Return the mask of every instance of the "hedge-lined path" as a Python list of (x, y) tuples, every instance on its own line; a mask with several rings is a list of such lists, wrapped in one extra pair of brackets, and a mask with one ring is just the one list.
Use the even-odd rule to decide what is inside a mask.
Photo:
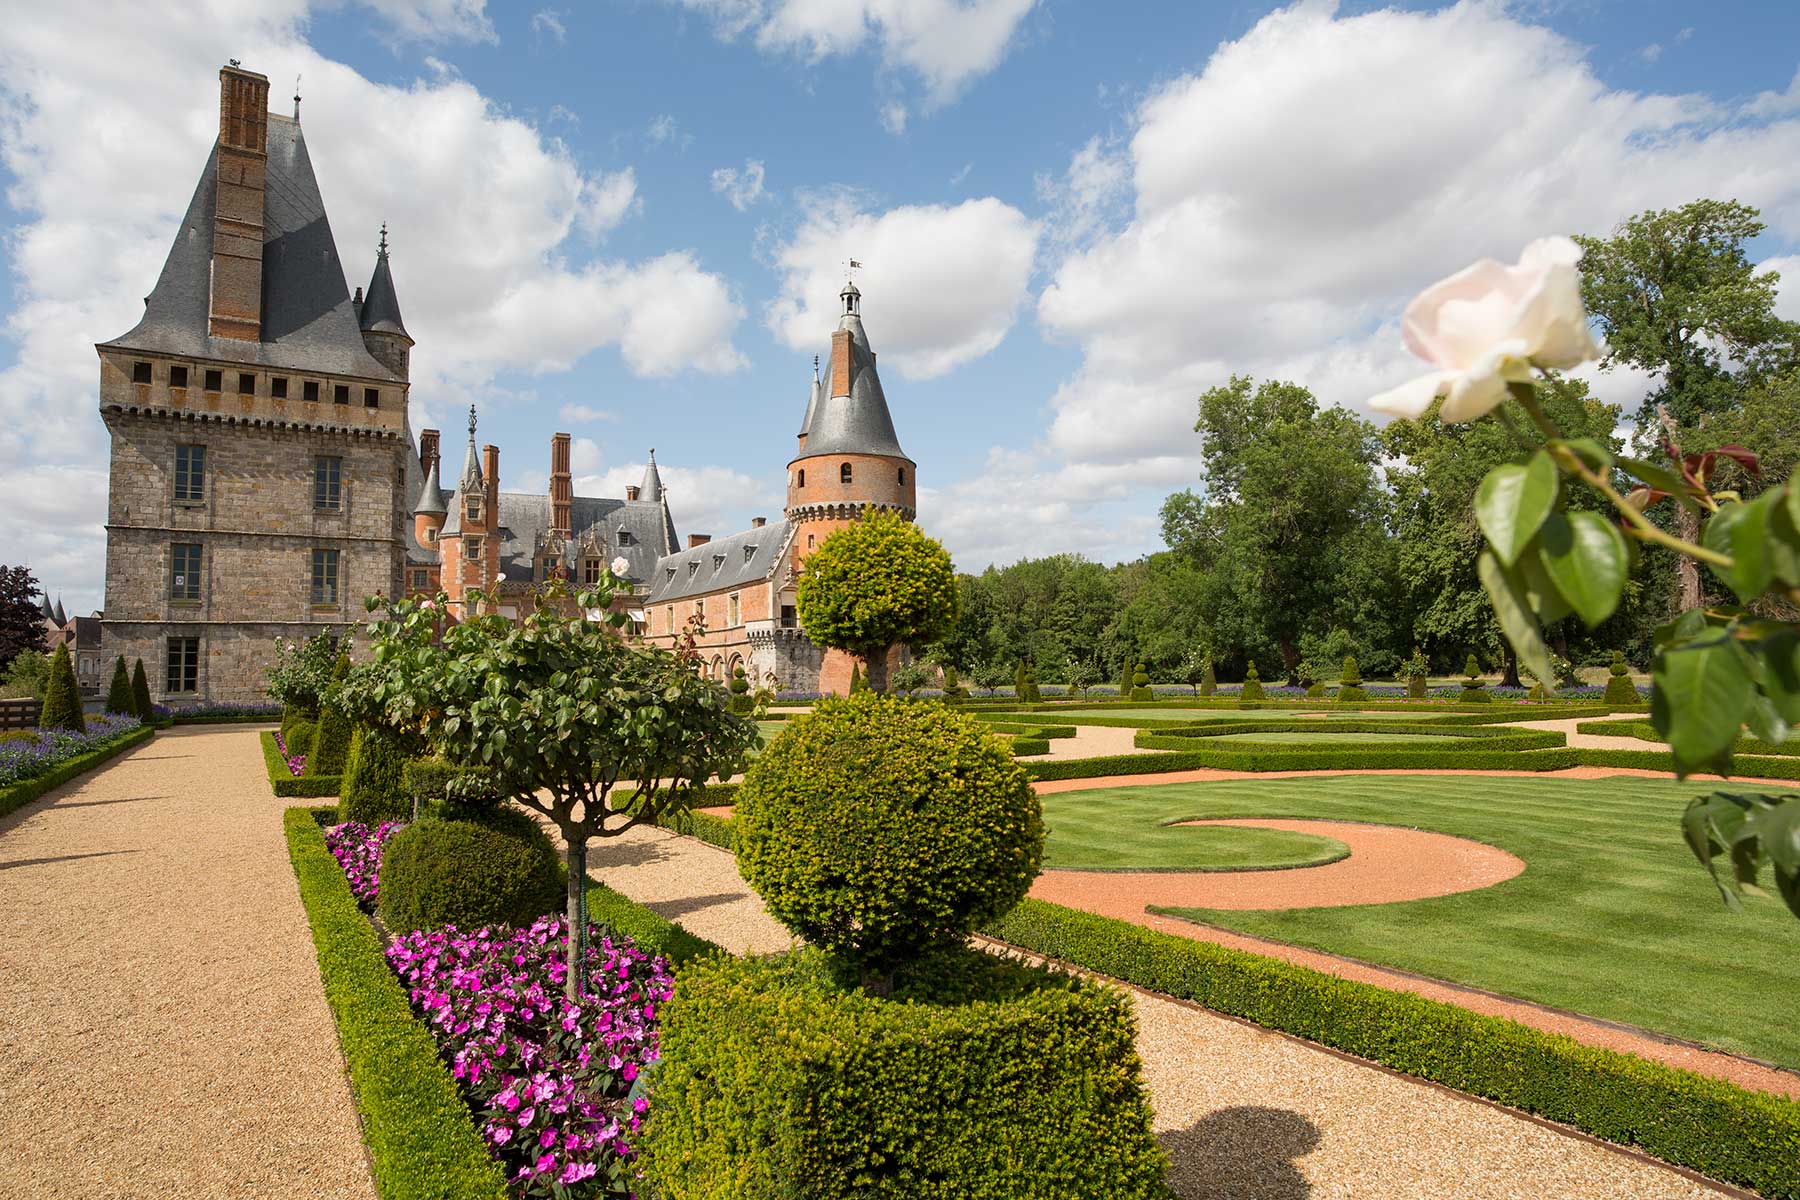
[[(1546, 1196), (1583, 1200), (1674, 1200), (1716, 1196), (1722, 1190), (1675, 1170), (1455, 1093), (1351, 1060), (1307, 1043), (1137, 989), (1129, 989), (1139, 1024), (1138, 1047), (1153, 1101), (1157, 1135), (1173, 1159), (1172, 1182), (1183, 1200), (1377, 1198), (1455, 1195), (1461, 1200), (1506, 1200)], [(740, 879), (730, 852), (658, 829), (640, 828), (618, 839), (589, 844), (592, 877), (731, 950), (764, 952), (786, 948), (793, 940)]]
[(0, 1135), (7, 1147), (0, 1197), (374, 1197), (357, 1118), (282, 833), (281, 803), (269, 793), (255, 726), (175, 728), (0, 821), (0, 1118)]
[(1123, 755), (1152, 755), (1166, 753), (1170, 751), (1140, 748), (1135, 745), (1136, 729), (1087, 725), (1075, 725), (1075, 737), (1049, 739), (1050, 752), (1046, 754), (1020, 757), (1024, 762), (1039, 762)]

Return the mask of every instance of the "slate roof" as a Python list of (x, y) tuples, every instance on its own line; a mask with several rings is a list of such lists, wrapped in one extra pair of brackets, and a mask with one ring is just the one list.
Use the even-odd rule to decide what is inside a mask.
[(360, 327), (362, 331), (394, 333), (410, 338), (404, 326), (391, 273), (384, 224), (376, 263), (360, 312)]
[(824, 394), (829, 388), (820, 388), (816, 402), (809, 406), (806, 422), (807, 442), (795, 459), (832, 454), (861, 454), (885, 456), (911, 461), (900, 447), (869, 344), (859, 316), (850, 312), (841, 317), (839, 329), (850, 331), (850, 395), (836, 398)]
[(648, 603), (661, 603), (768, 580), (779, 564), (781, 551), (788, 539), (789, 522), (781, 521), (744, 531), (694, 547), (663, 556), (656, 564)]
[(267, 119), (267, 159), (264, 221), (262, 329), (259, 343), (209, 335), (209, 305), (218, 153), (214, 145), (141, 320), (132, 330), (102, 346), (259, 365), (272, 368), (348, 375), (387, 380), (398, 378), (367, 352), (298, 120), (271, 112)]
[[(605, 540), (607, 561), (622, 555), (631, 564), (626, 577), (638, 584), (649, 583), (659, 559), (675, 548), (674, 531), (665, 503), (576, 496), (571, 500), (571, 527), (575, 538), (593, 529)], [(501, 492), (499, 499), (502, 574), (508, 579), (531, 580), (538, 539), (550, 529), (550, 498), (543, 494)], [(621, 530), (630, 534), (630, 544), (621, 546), (618, 535)]]

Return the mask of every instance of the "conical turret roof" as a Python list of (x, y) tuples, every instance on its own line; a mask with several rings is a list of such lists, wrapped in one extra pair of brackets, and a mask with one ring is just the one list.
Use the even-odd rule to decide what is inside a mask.
[(67, 624), (67, 619), (62, 599), (59, 595), (54, 606), (52, 619), (59, 627)]
[(641, 486), (639, 500), (657, 503), (663, 499), (663, 486), (654, 456), (653, 447), (650, 451)]
[(832, 360), (808, 407), (804, 430), (806, 443), (795, 459), (834, 454), (857, 454), (896, 458), (911, 461), (900, 446), (876, 367), (876, 359), (860, 318), (860, 292), (849, 282), (840, 294), (844, 306), (837, 333), (832, 339)]
[(445, 515), (448, 511), (448, 500), (440, 484), (439, 458), (434, 456), (414, 507), (415, 514), (426, 515)]
[(397, 334), (411, 339), (404, 326), (390, 269), (386, 227), (384, 223), (381, 232), (377, 261), (360, 310), (360, 329), (365, 332), (381, 332)]

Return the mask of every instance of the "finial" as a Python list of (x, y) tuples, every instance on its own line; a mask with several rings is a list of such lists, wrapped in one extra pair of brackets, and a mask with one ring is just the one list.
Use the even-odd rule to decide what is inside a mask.
[(474, 439), (477, 425), (476, 406), (471, 404), (469, 412), (468, 427), (471, 443)]
[(379, 247), (379, 254), (384, 256), (388, 253), (387, 236), (387, 226), (385, 221), (381, 224)]
[(649, 451), (649, 457), (651, 461), (654, 461), (654, 455), (655, 451), (653, 447)]
[(301, 75), (296, 74), (295, 93), (293, 97), (294, 105), (294, 120), (297, 122), (300, 118), (301, 92)]
[(817, 383), (819, 379), (820, 363), (820, 356), (816, 354), (813, 357), (814, 382)]

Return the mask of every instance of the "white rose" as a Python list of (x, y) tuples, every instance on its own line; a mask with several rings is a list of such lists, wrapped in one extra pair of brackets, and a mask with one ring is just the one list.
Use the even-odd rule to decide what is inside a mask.
[(617, 556), (610, 564), (611, 570), (614, 575), (621, 577), (625, 577), (630, 569), (630, 562), (623, 556)]
[(1540, 239), (1526, 246), (1516, 267), (1485, 259), (1426, 289), (1406, 307), (1402, 334), (1409, 349), (1439, 369), (1371, 399), (1373, 409), (1412, 419), (1421, 416), (1436, 396), (1447, 396), (1440, 415), (1447, 422), (1469, 422), (1489, 412), (1506, 398), (1508, 382), (1531, 382), (1535, 368), (1568, 369), (1605, 353), (1588, 328), (1577, 267), (1582, 251), (1571, 239), (1559, 236)]

